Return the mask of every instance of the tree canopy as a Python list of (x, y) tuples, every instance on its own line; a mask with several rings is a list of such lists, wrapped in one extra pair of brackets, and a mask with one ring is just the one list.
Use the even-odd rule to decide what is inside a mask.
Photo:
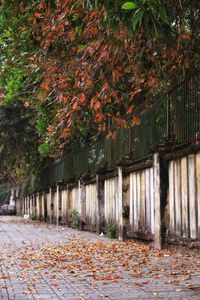
[(0, 154), (4, 162), (1, 173), (5, 172), (12, 173), (11, 169), (26, 174), (28, 170), (34, 169), (34, 162), (42, 161), (43, 157), (59, 157), (75, 143), (82, 145), (105, 134), (114, 139), (116, 129), (129, 126), (136, 126), (140, 121), (134, 114), (134, 110), (145, 98), (151, 103), (157, 94), (164, 91), (168, 88), (170, 80), (174, 76), (198, 65), (199, 61), (199, 40), (200, 6), (199, 1), (180, 0), (176, 1), (137, 0), (133, 1), (113, 0), (91, 0), (85, 1), (63, 0), (13, 1), (1, 1), (0, 14), (0, 67), (1, 71), (0, 82), (1, 115), (0, 134), (1, 141)]

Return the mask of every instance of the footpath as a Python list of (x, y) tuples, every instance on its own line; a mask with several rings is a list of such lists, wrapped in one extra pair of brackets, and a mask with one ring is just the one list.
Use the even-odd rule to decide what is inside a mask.
[(132, 241), (121, 242), (98, 236), (92, 233), (82, 232), (66, 227), (58, 227), (35, 221), (26, 221), (21, 218), (0, 216), (0, 299), (7, 300), (44, 299), (83, 300), (89, 299), (94, 300), (106, 299), (111, 300), (157, 299), (194, 300), (200, 299), (200, 256), (184, 254), (177, 251), (167, 250), (159, 251), (145, 244)]

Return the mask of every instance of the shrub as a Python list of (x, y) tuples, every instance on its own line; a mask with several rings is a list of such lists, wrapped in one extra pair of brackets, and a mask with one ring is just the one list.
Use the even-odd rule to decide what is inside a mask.
[(115, 224), (108, 224), (107, 235), (109, 238), (116, 238), (117, 234), (117, 225)]
[(71, 216), (72, 220), (72, 224), (77, 228), (79, 227), (80, 216), (78, 210), (76, 209), (72, 211), (72, 215)]

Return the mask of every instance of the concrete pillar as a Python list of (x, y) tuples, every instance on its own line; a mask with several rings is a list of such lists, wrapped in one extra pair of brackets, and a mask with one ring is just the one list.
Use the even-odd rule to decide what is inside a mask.
[(52, 208), (53, 204), (52, 189), (50, 186), (49, 190), (50, 198), (50, 221), (49, 219), (50, 223), (51, 224), (52, 224), (53, 218), (53, 209)]
[(30, 196), (29, 194), (27, 198), (28, 204), (28, 213), (30, 216)]
[(23, 214), (27, 213), (26, 212), (26, 198), (24, 196), (23, 201)]
[(182, 233), (183, 237), (188, 238), (189, 236), (189, 223), (188, 216), (189, 210), (188, 191), (188, 162), (186, 157), (182, 157), (184, 158), (181, 158), (181, 163), (180, 167), (181, 171), (180, 174), (181, 180), (180, 178), (181, 184), (181, 193), (182, 211)]
[(32, 195), (33, 194), (29, 195), (29, 208), (30, 216), (32, 216)]
[(34, 216), (33, 215), (33, 206), (32, 193), (30, 196), (30, 217)]
[(27, 195), (25, 198), (25, 214), (28, 214), (28, 210), (27, 199)]
[(36, 211), (38, 221), (40, 218), (40, 204), (39, 206), (40, 202), (39, 204), (40, 198), (39, 193), (37, 193), (36, 196)]
[(69, 213), (70, 199), (70, 191), (68, 186), (67, 185), (66, 198), (66, 223), (68, 227), (69, 225)]
[(62, 222), (63, 224), (67, 224), (68, 226), (68, 208), (69, 204), (68, 206), (69, 198), (69, 191), (67, 187), (66, 186), (62, 192), (62, 196), (61, 194), (62, 198)]
[(96, 199), (97, 203), (96, 204), (96, 215), (97, 213), (96, 220), (96, 233), (99, 234), (100, 234), (102, 230), (102, 226), (104, 221), (104, 183), (102, 179), (100, 174), (97, 174), (96, 177), (96, 181), (97, 195)]
[(42, 195), (41, 200), (42, 204), (41, 208), (42, 206), (42, 213), (41, 214), (43, 222), (45, 219), (45, 192), (43, 192)]
[(59, 225), (60, 213), (60, 188), (58, 184), (57, 183), (56, 190), (56, 222), (57, 226)]
[(42, 196), (40, 191), (39, 196), (39, 220), (42, 220)]
[(11, 194), (9, 202), (10, 207), (11, 206), (15, 206), (15, 190), (13, 187), (11, 190)]
[(154, 178), (154, 208), (155, 218), (154, 237), (154, 244), (155, 248), (160, 249), (161, 249), (162, 245), (161, 240), (162, 242), (161, 235), (161, 193), (160, 174), (160, 157), (158, 153), (155, 153), (154, 156), (154, 164), (153, 168)]
[(198, 233), (198, 237), (200, 240), (200, 152), (196, 154), (196, 178), (197, 192), (196, 190), (197, 194), (197, 218), (198, 224), (197, 222)]
[(195, 156), (194, 154), (190, 154), (188, 157), (188, 163), (189, 167), (188, 170), (189, 182), (188, 186), (189, 202), (189, 218), (190, 232), (190, 236), (192, 239), (196, 239), (197, 237), (197, 202), (196, 187), (197, 183), (196, 176), (196, 171)]
[(35, 218), (35, 195), (33, 192), (32, 197), (32, 217)]
[(122, 241), (124, 239), (123, 228), (124, 227), (123, 220), (123, 182), (122, 167), (118, 167), (118, 206), (119, 210), (118, 214), (119, 218), (118, 237), (118, 239)]
[[(86, 186), (80, 183), (80, 182), (79, 180), (80, 185), (79, 183), (79, 189), (80, 197), (79, 201), (81, 202), (79, 202), (81, 206), (81, 211), (80, 209), (81, 214), (80, 212), (81, 220), (82, 222), (86, 223)], [(82, 227), (81, 225), (81, 229), (83, 229)]]

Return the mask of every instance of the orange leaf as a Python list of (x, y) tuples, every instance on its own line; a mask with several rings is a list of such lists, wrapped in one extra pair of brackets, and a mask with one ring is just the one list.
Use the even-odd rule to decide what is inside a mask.
[(92, 27), (90, 30), (90, 34), (93, 36), (97, 35), (98, 31), (98, 28), (96, 27)]
[(69, 39), (71, 42), (75, 40), (75, 37), (74, 32), (70, 32), (68, 36), (69, 36)]
[(127, 121), (123, 119), (119, 118), (115, 118), (115, 120), (114, 120), (116, 124), (116, 128), (120, 129), (118, 128), (122, 127), (127, 127)]
[(130, 95), (130, 100), (132, 101), (135, 96), (136, 95), (142, 91), (139, 87), (138, 89), (128, 95)]
[(156, 77), (150, 76), (148, 80), (147, 79), (147, 83), (146, 83), (148, 87), (153, 87), (157, 85), (158, 81), (158, 79)]
[(47, 129), (48, 132), (52, 132), (53, 131), (53, 127), (51, 126), (50, 125)]
[(109, 86), (107, 82), (103, 85), (102, 90), (103, 91), (110, 89), (109, 88)]
[(106, 129), (106, 124), (104, 123), (102, 124), (100, 124), (98, 128), (98, 131), (101, 132), (103, 131), (104, 133)]
[(112, 131), (109, 131), (108, 133), (108, 137), (112, 137)]
[(81, 95), (79, 99), (79, 103), (81, 104), (84, 104), (86, 101), (86, 97), (84, 93), (82, 94)]
[(132, 119), (132, 125), (135, 126), (136, 125), (140, 125), (141, 121), (139, 118), (134, 116)]
[(117, 69), (116, 69), (112, 71), (112, 76), (114, 84), (116, 82), (117, 82), (122, 75)]
[(78, 104), (79, 103), (75, 102), (72, 107), (75, 111), (76, 110), (78, 106)]
[(94, 98), (92, 98), (90, 102), (90, 107), (93, 108), (94, 104)]
[(101, 52), (100, 57), (103, 58), (109, 59), (109, 55), (108, 51), (105, 50)]
[(61, 136), (63, 139), (67, 139), (67, 138), (69, 135), (69, 129), (68, 128), (64, 128), (63, 132), (62, 132)]
[(54, 288), (59, 288), (59, 285), (55, 284), (51, 284), (51, 287)]
[(106, 138), (107, 140), (112, 137), (113, 133), (112, 131), (109, 131)]
[(93, 279), (97, 280), (101, 280), (101, 279), (97, 274), (96, 276), (96, 271), (93, 271)]
[(42, 17), (42, 14), (40, 13), (35, 13), (35, 17), (40, 18)]
[(134, 108), (134, 105), (131, 105), (127, 111), (126, 114), (131, 114)]
[(100, 101), (96, 101), (94, 105), (94, 110), (97, 111), (101, 106), (101, 105)]
[(44, 81), (41, 85), (41, 87), (48, 91), (50, 90), (50, 89), (47, 83), (45, 82)]

